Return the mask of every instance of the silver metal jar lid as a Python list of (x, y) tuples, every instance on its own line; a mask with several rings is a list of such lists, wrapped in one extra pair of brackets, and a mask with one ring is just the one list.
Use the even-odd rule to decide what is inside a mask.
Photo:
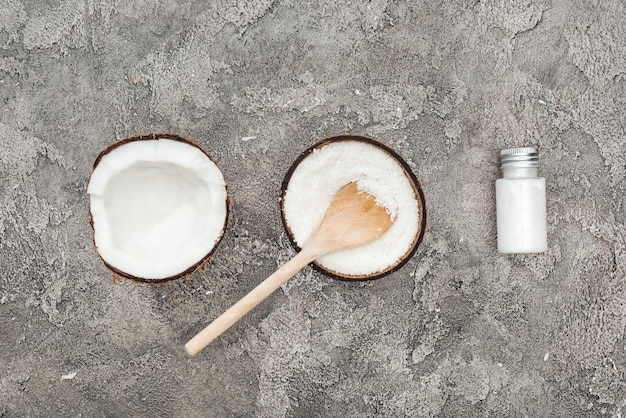
[(538, 151), (536, 147), (518, 147), (514, 148), (504, 149), (500, 151), (501, 166), (502, 168), (517, 167), (538, 167)]

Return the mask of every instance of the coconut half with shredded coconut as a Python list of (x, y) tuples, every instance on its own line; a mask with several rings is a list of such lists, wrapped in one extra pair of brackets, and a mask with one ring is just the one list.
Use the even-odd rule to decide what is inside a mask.
[(146, 282), (163, 282), (180, 277), (197, 269), (212, 255), (224, 232), (228, 216), (227, 192), (224, 178), (219, 168), (201, 148), (185, 139), (173, 134), (156, 134), (133, 137), (118, 142), (101, 153), (96, 160), (87, 189), (90, 199), (90, 208), (96, 249), (106, 265), (123, 277)]
[(298, 250), (304, 246), (321, 221), (335, 194), (345, 185), (351, 182), (357, 182), (358, 188), (374, 196), (380, 206), (386, 208), (395, 222), (383, 236), (369, 244), (332, 253), (316, 260), (314, 266), (329, 276), (342, 279), (375, 279), (395, 271), (407, 262), (414, 253), (422, 240), (426, 227), (426, 212), (424, 196), (420, 185), (409, 166), (394, 150), (371, 138), (360, 136), (345, 135), (328, 138), (310, 147), (294, 162), (283, 181), (281, 206), (283, 222), (292, 243)]

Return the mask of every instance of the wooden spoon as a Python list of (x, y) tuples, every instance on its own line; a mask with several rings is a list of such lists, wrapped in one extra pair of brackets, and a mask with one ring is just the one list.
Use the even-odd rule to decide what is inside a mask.
[(372, 242), (384, 234), (392, 226), (393, 222), (387, 210), (376, 203), (375, 197), (364, 191), (358, 189), (356, 182), (352, 182), (342, 188), (334, 197), (321, 223), (300, 252), (195, 336), (185, 346), (185, 350), (191, 355), (195, 355), (257, 305), (306, 265), (322, 256), (338, 250), (362, 245)]

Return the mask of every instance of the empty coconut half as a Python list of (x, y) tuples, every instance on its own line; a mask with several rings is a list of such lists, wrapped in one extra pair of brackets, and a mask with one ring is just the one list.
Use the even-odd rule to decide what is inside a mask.
[(370, 244), (338, 251), (319, 258), (312, 265), (330, 277), (349, 280), (364, 280), (380, 278), (398, 269), (410, 259), (423, 239), (426, 227), (426, 211), (424, 195), (419, 182), (406, 162), (391, 148), (369, 137), (352, 135), (342, 135), (325, 139), (313, 145), (303, 152), (290, 168), (282, 184), (281, 212), (283, 224), (294, 247), (298, 250), (303, 247), (321, 220), (332, 198), (342, 187), (351, 182), (356, 182), (359, 188), (374, 196), (378, 204), (389, 212), (394, 223), (385, 234)]
[(180, 277), (197, 269), (212, 255), (224, 232), (228, 216), (227, 191), (222, 173), (206, 152), (192, 142), (172, 134), (151, 134), (132, 137), (118, 142), (101, 153), (96, 160), (87, 189), (90, 199), (90, 208), (96, 249), (106, 265), (115, 272), (123, 277), (146, 282), (162, 282)]

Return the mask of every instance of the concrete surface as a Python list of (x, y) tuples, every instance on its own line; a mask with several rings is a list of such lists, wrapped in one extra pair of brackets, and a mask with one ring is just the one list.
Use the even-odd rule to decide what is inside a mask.
[[(222, 0), (218, 1), (2, 0), (0, 12), (0, 417), (14, 417), (443, 416), (561, 417), (620, 416), (626, 403), (626, 232), (625, 224), (626, 160), (626, 7), (621, 0), (430, 1)], [(410, 161), (425, 190), (431, 227), (415, 258), (389, 278), (367, 283), (336, 282), (307, 268), (197, 357), (188, 357), (181, 348), (190, 337), (294, 254), (280, 223), (278, 199), (282, 177), (299, 152), (322, 137), (347, 132), (367, 134), (384, 141)], [(225, 238), (207, 268), (166, 287), (116, 283), (93, 249), (85, 187), (93, 161), (101, 150), (126, 135), (168, 130), (192, 137), (221, 165), (231, 192), (232, 214)], [(503, 256), (495, 251), (494, 189), (500, 147), (537, 143), (541, 148), (541, 171), (548, 181), (549, 251), (543, 255)]]

